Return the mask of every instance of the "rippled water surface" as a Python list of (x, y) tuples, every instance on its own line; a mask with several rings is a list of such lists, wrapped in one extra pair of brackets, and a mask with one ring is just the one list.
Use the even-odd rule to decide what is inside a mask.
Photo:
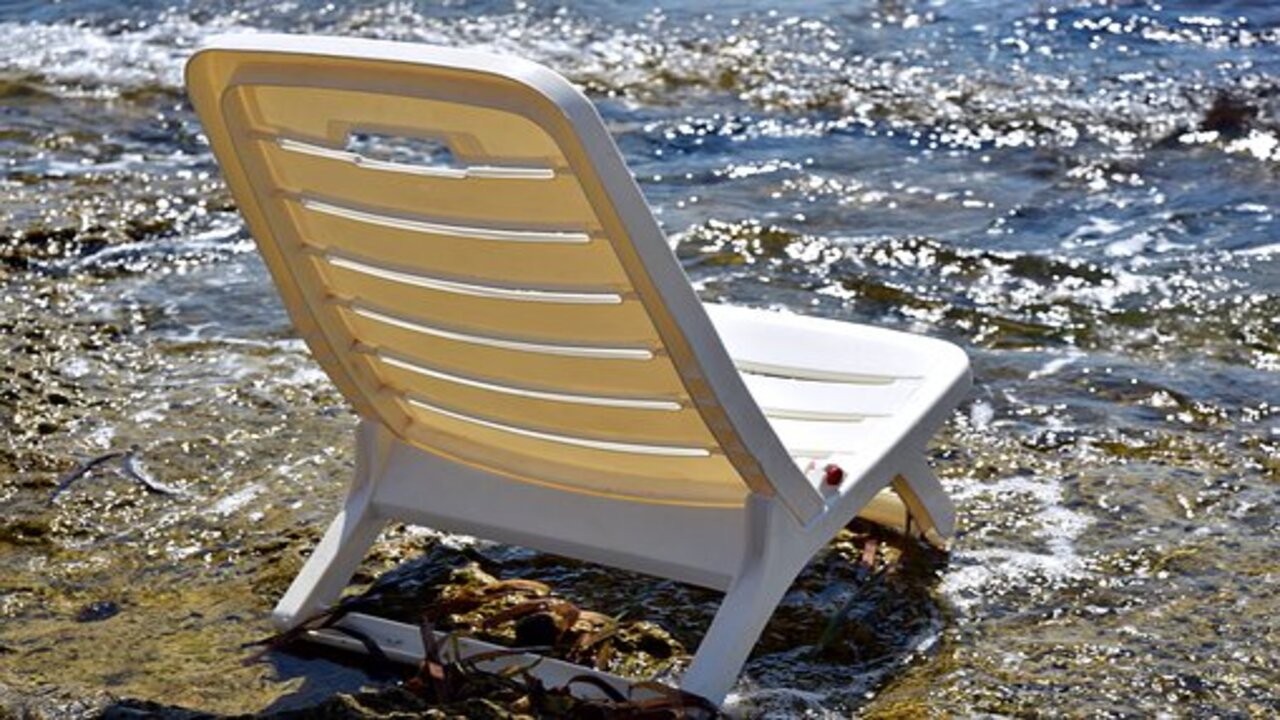
[[(896, 576), (860, 579), (839, 543), (800, 579), (747, 668), (734, 706), (743, 714), (1238, 716), (1280, 715), (1280, 559), (1280, 233), (1280, 8), (1268, 2), (923, 2), (515, 3), (119, 3), (86, 1), (0, 3), (0, 422), (0, 717), (6, 710), (86, 715), (121, 697), (227, 713), (300, 706), (359, 681), (323, 659), (293, 658), (244, 668), (242, 644), (267, 632), (266, 614), (337, 505), (351, 462), (352, 414), (294, 337), (181, 91), (181, 63), (206, 35), (256, 29), (398, 39), (518, 53), (549, 65), (585, 88), (600, 109), (704, 299), (779, 308), (940, 336), (964, 346), (975, 364), (976, 388), (932, 446), (932, 460), (960, 508), (960, 529), (949, 558)], [(583, 603), (654, 620), (694, 643), (715, 599), (679, 586), (556, 562), (544, 557), (401, 528), (389, 533), (367, 564), (364, 579), (428, 548), (448, 549), (512, 576), (544, 578)], [(149, 493), (109, 460), (49, 504), (56, 480), (82, 460), (134, 446), (140, 472), (180, 493)], [(832, 649), (813, 651), (829, 617), (846, 604), (851, 610)]]

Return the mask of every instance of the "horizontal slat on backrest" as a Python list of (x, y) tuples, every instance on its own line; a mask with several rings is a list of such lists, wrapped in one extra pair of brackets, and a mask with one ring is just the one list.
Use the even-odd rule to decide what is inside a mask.
[[(471, 430), (463, 437), (440, 431), (439, 427), (415, 422), (406, 429), (406, 436), (411, 441), (457, 461), (516, 479), (592, 495), (680, 505), (741, 506), (748, 491), (727, 461), (720, 457), (683, 459), (676, 471), (665, 475), (645, 474), (629, 474), (612, 462), (606, 471), (560, 461), (577, 459), (564, 455), (564, 446), (553, 442), (540, 445), (511, 444), (509, 434), (494, 430), (490, 435), (476, 434)], [(683, 470), (692, 470), (692, 478)]]
[(421, 285), (394, 277), (375, 275), (332, 260), (313, 259), (312, 263), (333, 295), (344, 300), (364, 301), (378, 307), (396, 309), (410, 319), (419, 319), (433, 325), (452, 324), (462, 330), (524, 336), (554, 341), (614, 342), (634, 344), (651, 344), (657, 341), (641, 303), (624, 298), (616, 302), (585, 303), (538, 299), (551, 296), (529, 295), (526, 299), (487, 297), (463, 291), (450, 291)]
[(391, 349), (411, 359), (415, 358), (446, 371), (475, 374), (501, 381), (560, 388), (567, 392), (661, 394), (681, 386), (668, 358), (636, 347), (573, 346), (531, 342), (519, 336), (498, 336), (459, 332), (446, 324), (430, 326), (387, 313), (357, 306), (343, 309), (342, 313), (354, 336), (371, 347)]
[(401, 266), (452, 276), (466, 276), (503, 283), (526, 283), (530, 285), (578, 285), (622, 289), (628, 286), (625, 274), (605, 239), (582, 234), (516, 235), (485, 238), (477, 228), (444, 227), (315, 202), (306, 203), (294, 201), (288, 204), (301, 230), (302, 240), (313, 247), (339, 250)]
[(516, 384), (468, 374), (447, 372), (396, 356), (370, 353), (367, 357), (374, 372), (391, 388), (445, 407), (468, 408), (498, 422), (570, 434), (589, 431), (593, 437), (640, 444), (667, 444), (708, 447), (716, 444), (694, 408), (671, 398), (596, 394), (566, 393), (561, 390), (529, 387), (527, 383)]
[(332, 88), (255, 85), (236, 90), (251, 93), (247, 100), (261, 129), (312, 140), (340, 140), (353, 130), (420, 132), (421, 136), (452, 137), (458, 138), (450, 147), (456, 157), (465, 160), (479, 160), (489, 163), (530, 162), (548, 167), (564, 167), (566, 163), (556, 143), (537, 124), (517, 114), (479, 106), (418, 97)]
[[(531, 428), (496, 422), (492, 419), (414, 400), (406, 400), (405, 409), (420, 427), (457, 438), (468, 438), (473, 442), (530, 459), (547, 458), (548, 463), (584, 471), (594, 484), (610, 474), (639, 478), (663, 478), (682, 481), (693, 488), (702, 485), (715, 484), (735, 475), (731, 465), (719, 453), (710, 453), (703, 447), (650, 445), (603, 440), (579, 433), (574, 435), (556, 433), (540, 428)], [(518, 473), (526, 470), (520, 462), (505, 470)]]
[(432, 177), (371, 167), (286, 149), (273, 139), (260, 139), (257, 144), (275, 174), (279, 188), (285, 192), (321, 198), (340, 198), (345, 202), (397, 213), (410, 213), (442, 222), (459, 224), (480, 223), (515, 229), (584, 229), (594, 225), (594, 216), (576, 181), (562, 173), (550, 179), (525, 179), (505, 177)]

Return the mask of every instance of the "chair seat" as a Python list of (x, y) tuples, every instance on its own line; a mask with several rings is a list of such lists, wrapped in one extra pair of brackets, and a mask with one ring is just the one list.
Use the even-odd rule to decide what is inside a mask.
[(801, 468), (845, 455), (863, 459), (899, 441), (900, 433), (939, 406), (939, 397), (951, 387), (950, 379), (967, 368), (967, 359), (952, 344), (931, 338), (846, 322), (757, 309), (710, 304), (704, 306), (749, 391), (786, 448)]

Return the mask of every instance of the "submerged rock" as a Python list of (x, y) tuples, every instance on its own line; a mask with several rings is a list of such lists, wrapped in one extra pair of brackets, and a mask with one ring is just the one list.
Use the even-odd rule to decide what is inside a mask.
[(96, 601), (83, 606), (75, 616), (75, 620), (82, 623), (102, 621), (113, 617), (120, 613), (121, 609), (118, 603), (108, 600), (106, 601)]

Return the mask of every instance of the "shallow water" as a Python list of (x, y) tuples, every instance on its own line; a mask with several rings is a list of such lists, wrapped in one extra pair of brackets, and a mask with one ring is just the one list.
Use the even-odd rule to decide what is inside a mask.
[[(548, 64), (589, 90), (704, 298), (866, 322), (944, 337), (965, 347), (975, 364), (976, 388), (933, 445), (933, 461), (960, 506), (960, 532), (945, 565), (895, 584), (860, 584), (838, 546), (802, 578), (746, 670), (737, 706), (744, 714), (1271, 715), (1280, 713), (1279, 560), (1280, 473), (1280, 8), (1265, 2), (827, 2), (613, 3), (265, 3), (118, 4), (83, 1), (0, 6), (0, 328), (0, 421), (0, 707), (82, 715), (119, 696), (231, 713), (303, 704), (353, 679), (317, 658), (241, 668), (241, 644), (266, 633), (265, 615), (336, 505), (350, 464), (351, 414), (297, 341), (234, 210), (180, 87), (181, 62), (203, 36), (253, 28), (413, 40), (518, 53)], [(369, 561), (363, 579), (439, 542), (460, 547), (511, 575), (548, 578), (581, 601), (644, 615), (694, 639), (712, 598), (678, 586), (558, 563), (545, 557), (397, 528)], [(49, 505), (53, 484), (80, 460), (135, 445), (146, 472), (182, 494), (150, 494), (106, 462)], [(859, 593), (836, 653), (815, 658), (811, 649), (827, 617)]]

